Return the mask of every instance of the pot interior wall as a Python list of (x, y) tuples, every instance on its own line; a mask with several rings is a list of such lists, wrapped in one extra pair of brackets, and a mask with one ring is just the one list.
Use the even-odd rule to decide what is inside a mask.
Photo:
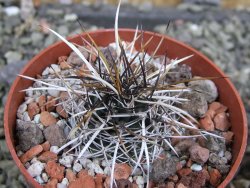
[[(163, 54), (167, 53), (167, 56), (171, 58), (181, 58), (193, 54), (194, 56), (185, 62), (192, 67), (193, 74), (206, 77), (221, 77), (213, 80), (216, 84), (219, 90), (219, 100), (225, 105), (229, 107), (230, 118), (232, 125), (232, 130), (235, 135), (233, 147), (233, 158), (234, 162), (238, 158), (241, 147), (245, 147), (244, 144), (243, 135), (247, 135), (244, 129), (246, 122), (244, 118), (245, 114), (240, 100), (234, 88), (230, 82), (221, 71), (217, 68), (205, 57), (196, 51), (180, 43), (168, 38), (165, 38), (157, 54)], [(15, 81), (10, 92), (9, 97), (8, 109), (5, 113), (6, 117), (5, 125), (7, 123), (11, 140), (8, 144), (12, 155), (17, 164), (28, 180), (34, 182), (30, 183), (34, 186), (39, 186), (32, 178), (27, 178), (28, 174), (17, 157), (13, 146), (15, 146), (14, 137), (16, 122), (16, 115), (17, 109), (24, 99), (24, 93), (20, 91), (31, 86), (32, 82), (22, 78), (18, 77)], [(53, 63), (56, 63), (59, 56), (68, 55), (71, 50), (63, 43), (59, 43), (50, 47), (42, 52), (28, 63), (21, 73), (28, 76), (34, 77), (42, 72), (44, 68)], [(96, 41), (99, 46), (105, 46), (114, 41), (114, 33), (110, 30), (105, 30), (103, 31), (90, 33), (95, 42)], [(121, 30), (119, 34), (122, 39), (126, 41), (131, 41), (134, 36), (134, 30)], [(147, 49), (149, 53), (155, 50), (161, 39), (161, 35), (155, 35)], [(70, 39), (71, 41), (82, 45), (82, 39), (78, 36)], [(144, 35), (144, 42), (150, 39), (153, 33), (146, 33)], [(137, 43), (137, 47), (142, 44), (140, 40)], [(236, 173), (233, 171), (230, 178)], [(240, 164), (237, 164), (236, 170)], [(229, 179), (227, 183), (232, 179)]]

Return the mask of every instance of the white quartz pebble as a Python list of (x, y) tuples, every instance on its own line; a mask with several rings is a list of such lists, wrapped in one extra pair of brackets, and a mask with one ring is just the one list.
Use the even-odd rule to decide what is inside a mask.
[(56, 154), (57, 154), (57, 150), (60, 148), (57, 146), (51, 146), (50, 149), (50, 151)]
[(73, 166), (73, 170), (77, 172), (80, 172), (82, 169), (82, 165), (79, 163), (75, 163)]
[(196, 171), (201, 171), (202, 170), (202, 166), (198, 164), (194, 163), (193, 165), (192, 163), (191, 170)]
[(60, 160), (59, 158), (59, 163), (63, 165), (68, 168), (71, 168), (74, 158), (73, 156), (67, 155), (65, 156), (63, 156)]
[(44, 164), (40, 162), (36, 162), (32, 164), (27, 170), (29, 174), (33, 177), (35, 177), (41, 175), (41, 174), (44, 169)]

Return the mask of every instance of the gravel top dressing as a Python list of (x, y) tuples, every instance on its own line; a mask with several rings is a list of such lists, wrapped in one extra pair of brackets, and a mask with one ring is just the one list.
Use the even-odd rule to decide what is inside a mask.
[(155, 56), (163, 40), (150, 55), (145, 50), (152, 40), (142, 41), (142, 48), (138, 51), (134, 48), (136, 40), (143, 40), (143, 33), (136, 31), (133, 42), (119, 41), (118, 32), (115, 33), (116, 42), (110, 44), (106, 47), (97, 47), (94, 42), (90, 43), (83, 38), (83, 46), (70, 43), (53, 30), (49, 29), (66, 43), (74, 51), (68, 56), (58, 57), (58, 62), (45, 68), (42, 73), (34, 78), (23, 75), (18, 76), (34, 81), (33, 86), (22, 91), (26, 93), (25, 101), (20, 106), (17, 113), (17, 134), (18, 144), (16, 148), (22, 162), (31, 176), (46, 187), (54, 186), (75, 187), (151, 187), (155, 186), (162, 187), (166, 186), (175, 187), (217, 187), (230, 170), (232, 133), (226, 106), (216, 101), (218, 94), (217, 88), (212, 80), (192, 75), (191, 67), (181, 63), (188, 60), (192, 55), (178, 59), (170, 59), (166, 56)]

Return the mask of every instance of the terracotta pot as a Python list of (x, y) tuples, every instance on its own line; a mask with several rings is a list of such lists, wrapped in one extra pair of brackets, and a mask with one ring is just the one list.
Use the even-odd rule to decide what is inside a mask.
[[(214, 81), (218, 88), (219, 92), (219, 101), (228, 107), (229, 107), (230, 119), (232, 126), (232, 130), (235, 134), (233, 146), (233, 165), (225, 180), (220, 184), (220, 188), (225, 187), (232, 179), (236, 173), (242, 160), (246, 148), (247, 140), (247, 120), (245, 111), (240, 97), (235, 88), (228, 78), (223, 78), (219, 79), (215, 79)], [(32, 83), (32, 81), (17, 77), (10, 90), (5, 109), (4, 118), (5, 135), (8, 147), (14, 160), (21, 172), (25, 177), (28, 183), (33, 187), (41, 187), (28, 173), (16, 154), (15, 147), (15, 138), (14, 140), (16, 121), (16, 113), (19, 106), (24, 100), (25, 93), (18, 92), (21, 90), (29, 87)], [(165, 54), (166, 52), (171, 59), (180, 58), (193, 54), (195, 55), (185, 63), (191, 66), (194, 75), (208, 77), (226, 77), (226, 75), (206, 57), (199, 52), (182, 43), (168, 37), (164, 36), (164, 41), (157, 54)], [(68, 55), (72, 51), (62, 41), (51, 46), (44, 50), (31, 60), (23, 69), (20, 74), (34, 77), (39, 74), (48, 66), (53, 63), (56, 63), (59, 56)], [(89, 33), (99, 46), (105, 46), (114, 41), (114, 29), (109, 30), (101, 30)], [(147, 51), (152, 52), (160, 42), (162, 35), (149, 32), (145, 32), (144, 37), (144, 41), (147, 41), (151, 36), (155, 36), (150, 45)], [(135, 31), (128, 29), (121, 29), (119, 33), (121, 38), (126, 41), (132, 41)], [(79, 35), (69, 39), (76, 43), (81, 44), (83, 43)], [(85, 34), (81, 36), (87, 38)], [(139, 41), (137, 45), (141, 45)]]

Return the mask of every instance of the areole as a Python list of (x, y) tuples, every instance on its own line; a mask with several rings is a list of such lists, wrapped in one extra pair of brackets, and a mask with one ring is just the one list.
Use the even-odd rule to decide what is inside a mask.
[[(172, 59), (185, 57), (193, 54), (194, 56), (187, 61), (185, 63), (191, 66), (194, 75), (206, 77), (220, 77), (222, 78), (213, 80), (217, 86), (219, 91), (219, 101), (229, 108), (230, 118), (232, 125), (232, 131), (235, 133), (233, 145), (233, 164), (229, 173), (223, 182), (217, 187), (224, 188), (229, 183), (237, 172), (245, 152), (247, 141), (247, 120), (244, 107), (240, 97), (232, 83), (221, 70), (217, 67), (206, 57), (197, 51), (182, 43), (165, 36), (163, 42), (157, 54), (163, 54), (167, 53), (168, 57)], [(24, 176), (31, 187), (41, 187), (29, 174), (19, 159), (15, 150), (15, 137), (16, 115), (18, 107), (24, 99), (25, 94), (19, 91), (29, 87), (33, 82), (17, 76), (10, 90), (7, 102), (5, 107), (4, 120), (5, 136), (8, 147), (13, 158), (16, 164)], [(56, 62), (59, 56), (67, 55), (72, 51), (67, 45), (62, 42), (58, 42), (44, 50), (31, 60), (23, 69), (20, 74), (34, 77), (39, 74), (48, 66)], [(106, 30), (100, 30), (89, 33), (90, 35), (99, 46), (105, 46), (115, 41), (114, 29), (108, 29)], [(145, 32), (143, 37), (146, 42), (153, 35), (153, 39), (148, 48), (148, 52), (152, 52), (157, 46), (163, 36), (161, 35), (149, 32)], [(119, 29), (119, 36), (125, 41), (132, 41), (134, 36), (135, 30), (129, 29)], [(88, 39), (87, 35), (84, 33), (68, 39), (71, 41), (78, 44), (82, 44), (82, 40), (81, 37)], [(138, 40), (136, 46), (141, 45)]]

